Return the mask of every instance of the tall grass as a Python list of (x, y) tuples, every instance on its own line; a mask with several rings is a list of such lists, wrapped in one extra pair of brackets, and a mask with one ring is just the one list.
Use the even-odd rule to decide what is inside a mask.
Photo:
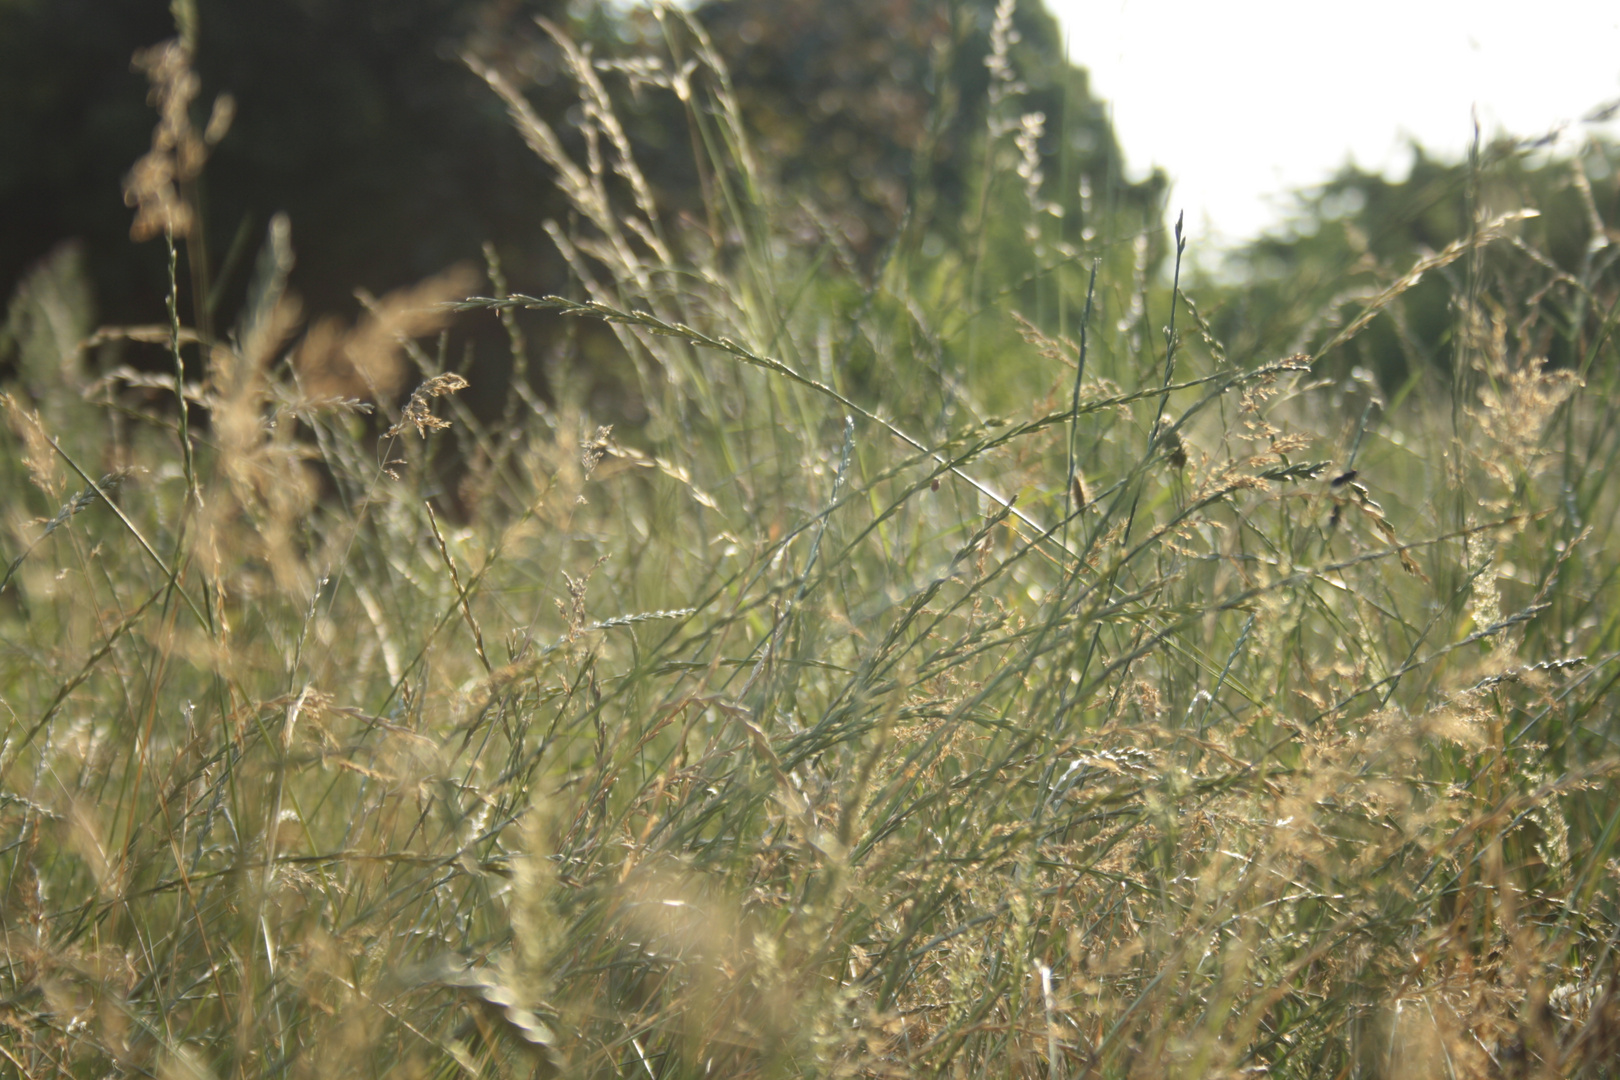
[[(288, 225), (273, 224), (236, 328), (212, 341), (179, 324), (94, 330), (71, 249), (41, 267), (13, 302), (8, 326), (23, 378), (5, 397), (0, 789), (4, 964), (0, 969), (0, 1053), (16, 1075), (299, 1076), (1605, 1076), (1617, 1074), (1617, 652), (1614, 297), (1514, 252), (1515, 208), (1482, 208), (1473, 240), (1435, 257), (1458, 271), (1459, 367), (1391, 408), (1367, 382), (1315, 379), (1309, 357), (1226, 357), (1187, 298), (1130, 270), (1147, 243), (1107, 234), (1005, 277), (995, 256), (926, 258), (906, 234), (873, 278), (841, 267), (832, 238), (792, 230), (749, 146), (725, 73), (694, 23), (667, 13), (665, 49), (636, 75), (688, 103), (717, 227), (664, 220), (616, 117), (611, 71), (554, 30), (582, 98), (577, 154), (496, 70), (478, 67), (578, 210), (551, 232), (576, 274), (569, 296), (532, 298), (452, 274), (371, 304), (360, 324), (299, 327)], [(449, 301), (507, 321), (518, 361), (534, 360), (511, 312), (535, 306), (606, 324), (622, 344), (646, 423), (610, 430), (560, 365), (555, 401), (516, 388), (504, 423), (485, 426), (457, 403)], [(155, 340), (171, 350), (174, 376), (88, 368), (92, 350)], [(987, 133), (987, 184), (1022, 192), (1016, 122)], [(1539, 365), (1547, 334), (1575, 342), (1578, 371)], [(997, 196), (980, 225), (1035, 207)], [(1549, 326), (1544, 296), (1564, 296), (1574, 316)], [(1034, 274), (1045, 316), (1018, 312)]]

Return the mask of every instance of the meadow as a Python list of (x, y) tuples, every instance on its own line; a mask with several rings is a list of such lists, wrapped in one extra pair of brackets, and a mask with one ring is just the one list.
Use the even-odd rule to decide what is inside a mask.
[[(170, 308), (144, 327), (98, 327), (72, 247), (43, 262), (11, 302), (6, 331), (18, 375), (0, 400), (0, 1070), (23, 1078), (365, 1076), (1599, 1077), (1620, 1075), (1620, 803), (1614, 690), (1620, 675), (1616, 233), (1575, 158), (1592, 225), (1585, 263), (1571, 271), (1536, 249), (1534, 207), (1471, 201), (1468, 235), (1317, 317), (1300, 351), (1229, 355), (1198, 302), (1182, 225), (1078, 233), (1040, 203), (1041, 173), (1001, 33), (977, 215), (947, 244), (919, 217), (869, 266), (773, 187), (702, 28), (667, 11), (665, 52), (610, 70), (556, 31), (580, 104), (578, 137), (554, 131), (499, 70), (469, 57), (575, 209), (547, 229), (574, 273), (566, 296), (512, 293), (496, 257), (375, 298), (355, 322), (305, 321), (289, 288), (297, 223), (272, 222), (234, 325), (212, 336), (184, 323), (188, 191), (211, 137), (191, 121), (184, 47), (150, 57), (162, 123), (129, 189), (141, 227), (170, 253)], [(630, 76), (685, 106), (706, 197), (704, 214), (667, 220), (617, 116)], [(1420, 280), (1451, 286), (1452, 349), (1396, 392), (1335, 360)], [(542, 352), (516, 317), (530, 308), (566, 315), (565, 358), (612, 334), (633, 422), (599, 415), (579, 364), (554, 363), (547, 396), (523, 378)], [(503, 323), (516, 376), (500, 417), (470, 411), (455, 337), (472, 319)], [(165, 372), (106, 360), (119, 350), (167, 356)], [(1165, 278), (1145, 272), (1149, 243), (1167, 250)]]

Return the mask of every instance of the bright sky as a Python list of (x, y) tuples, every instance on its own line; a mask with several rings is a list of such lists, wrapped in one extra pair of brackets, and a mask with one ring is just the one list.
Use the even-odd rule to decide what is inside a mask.
[[(1192, 241), (1215, 247), (1251, 237), (1277, 223), (1289, 204), (1286, 192), (1326, 180), (1347, 158), (1403, 179), (1410, 159), (1406, 140), (1415, 136), (1427, 149), (1461, 156), (1471, 140), (1471, 111), (1476, 105), (1484, 137), (1503, 129), (1519, 135), (1539, 135), (1620, 96), (1620, 0), (1354, 0), (1046, 0), (1068, 36), (1071, 60), (1091, 71), (1093, 92), (1112, 104), (1115, 128), (1133, 173), (1162, 165), (1173, 182), (1169, 212), (1184, 210)], [(1566, 139), (1591, 129), (1575, 124)], [(1620, 124), (1603, 129), (1620, 136)]]

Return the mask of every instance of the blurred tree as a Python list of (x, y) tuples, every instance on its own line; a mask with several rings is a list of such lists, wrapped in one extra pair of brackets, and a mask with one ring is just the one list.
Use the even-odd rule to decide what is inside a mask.
[[(1161, 174), (1135, 184), (1124, 178), (1123, 158), (1103, 104), (1090, 94), (1088, 73), (1068, 63), (1057, 22), (1041, 3), (1021, 3), (1014, 9), (1006, 79), (999, 90), (1015, 89), (1014, 100), (993, 102), (992, 35), (997, 5), (991, 0), (712, 0), (696, 9), (732, 68), (733, 79), (766, 159), (775, 162), (783, 183), (837, 219), (858, 249), (872, 252), (892, 236), (906, 208), (931, 227), (953, 231), (952, 242), (977, 220), (986, 135), (995, 108), (998, 122), (1016, 122), (1015, 114), (1041, 114), (1045, 121), (1038, 142), (1042, 187), (1039, 196), (1062, 214), (1072, 240), (1104, 220), (1128, 219), (1127, 233), (1159, 220), (1164, 184)], [(1082, 181), (1089, 194), (1082, 206)]]
[[(266, 212), (284, 208), (292, 218), (300, 259), (294, 282), (319, 308), (361, 286), (377, 292), (419, 280), (458, 260), (479, 261), (482, 241), (496, 240), (511, 275), (546, 277), (552, 269), (539, 220), (558, 206), (546, 171), (509, 138), (505, 113), (457, 57), (465, 40), (499, 22), (502, 7), (451, 0), (275, 0), (247, 5), (201, 0), (198, 58), (205, 89), (232, 92), (239, 104), (233, 130), (208, 167), (210, 215), (226, 229), (264, 220)], [(221, 234), (215, 246), (223, 250), (232, 237)], [(542, 102), (558, 115), (566, 104)]]
[[(917, 413), (945, 423), (961, 404), (999, 413), (1043, 399), (1056, 370), (1008, 370), (1014, 328), (1004, 313), (1010, 307), (1063, 337), (1075, 334), (1093, 258), (1104, 261), (1094, 327), (1130, 327), (1124, 338), (1140, 341), (1148, 288), (1169, 249), (1163, 227), (1164, 176), (1156, 171), (1135, 182), (1129, 176), (1104, 103), (1092, 95), (1087, 72), (1069, 63), (1056, 19), (1036, 0), (710, 0), (694, 10), (725, 57), (762, 161), (769, 163), (789, 203), (798, 202), (842, 239), (864, 273), (893, 251), (908, 282), (888, 304), (853, 295), (843, 301), (850, 313), (887, 321), (889, 340), (912, 341), (919, 354), (913, 359), (854, 340), (846, 350), (849, 387), (897, 379), (937, 389)], [(911, 320), (921, 313), (932, 341), (916, 341)]]
[(156, 117), (146, 104), (147, 82), (131, 65), (132, 52), (175, 33), (167, 6), (161, 2), (115, 3), (104, 0), (8, 0), (0, 4), (0, 137), (0, 289), (9, 297), (26, 270), (60, 242), (76, 237), (87, 243), (103, 308), (136, 321), (150, 321), (163, 307), (151, 307), (149, 293), (165, 271), (156, 249), (134, 250), (129, 243), (130, 214), (121, 201), (122, 178), (148, 145)]
[[(495, 241), (511, 276), (524, 284), (557, 282), (562, 274), (540, 222), (561, 207), (548, 173), (511, 135), (506, 113), (458, 58), (469, 40), (495, 49), (519, 5), (445, 0), (270, 0), (252, 4), (197, 0), (195, 63), (202, 84), (191, 119), (200, 129), (217, 94), (235, 98), (235, 119), (200, 179), (200, 237), (210, 265), (213, 306), (232, 310), (273, 213), (289, 212), (297, 261), (291, 281), (312, 313), (355, 313), (355, 288), (381, 294), (465, 260), (480, 264), (483, 241)], [(131, 213), (121, 200), (124, 177), (148, 145), (156, 119), (145, 78), (130, 65), (134, 52), (177, 34), (169, 4), (161, 0), (8, 0), (0, 6), (0, 119), (0, 214), (0, 288), (9, 293), (26, 269), (64, 238), (80, 239), (95, 286), (100, 319), (112, 323), (154, 322), (161, 317), (167, 277), (161, 242), (129, 243)], [(561, 86), (538, 107), (559, 116), (573, 96)], [(487, 319), (492, 342), (491, 355), (504, 353), (504, 335)], [(561, 15), (561, 4), (546, 1), (521, 8)], [(193, 321), (189, 292), (182, 287), (184, 318)]]
[[(235, 119), (198, 183), (200, 250), (209, 305), (228, 323), (271, 215), (288, 211), (297, 260), (291, 282), (311, 315), (356, 312), (355, 288), (381, 294), (463, 261), (481, 262), (481, 243), (494, 241), (514, 289), (534, 293), (566, 290), (567, 274), (542, 225), (568, 213), (548, 171), (515, 134), (502, 104), (459, 59), (464, 49), (506, 72), (567, 141), (579, 137), (569, 115), (578, 98), (535, 14), (563, 23), (607, 61), (628, 59), (654, 45), (652, 20), (644, 11), (558, 0), (189, 0), (200, 86), (191, 122), (202, 128), (217, 94), (235, 98)], [(696, 11), (728, 66), (765, 162), (790, 197), (813, 206), (869, 269), (909, 209), (916, 227), (908, 239), (930, 265), (994, 266), (997, 276), (1068, 259), (1074, 280), (1085, 256), (1116, 249), (1144, 280), (1164, 246), (1132, 242), (1159, 229), (1164, 178), (1129, 182), (1104, 106), (1091, 95), (1086, 73), (1066, 62), (1056, 22), (1036, 0), (1007, 7), (999, 46), (992, 0), (713, 0)], [(131, 55), (176, 33), (166, 0), (0, 0), (0, 146), (0, 215), (13, 226), (0, 235), (0, 289), (9, 292), (26, 269), (64, 238), (80, 239), (104, 323), (142, 323), (160, 320), (167, 278), (161, 242), (129, 243), (131, 212), (120, 203), (124, 176), (147, 147), (156, 118)], [(683, 107), (670, 94), (642, 93), (622, 79), (609, 81), (660, 199), (671, 212), (702, 213), (702, 181)], [(498, 395), (508, 349), (495, 320), (481, 319), (480, 370), (474, 389)], [(526, 313), (538, 352), (558, 338), (554, 322)], [(611, 396), (611, 361), (592, 357), (601, 374), (590, 395)], [(192, 294), (183, 288), (182, 317), (193, 323)]]
[[(1237, 251), (1210, 289), (1222, 298), (1210, 322), (1233, 357), (1274, 356), (1319, 349), (1381, 291), (1405, 276), (1418, 261), (1467, 238), (1470, 220), (1485, 220), (1525, 207), (1540, 215), (1513, 227), (1514, 239), (1494, 244), (1482, 253), (1500, 280), (1511, 281), (1541, 257), (1565, 273), (1565, 282), (1540, 297), (1545, 338), (1536, 345), (1556, 365), (1580, 364), (1584, 327), (1596, 294), (1620, 284), (1614, 223), (1620, 221), (1620, 148), (1592, 141), (1574, 159), (1549, 157), (1536, 144), (1501, 141), (1483, 149), (1478, 166), (1434, 158), (1415, 145), (1410, 175), (1398, 181), (1348, 165), (1326, 184), (1301, 194), (1294, 217), (1286, 230), (1256, 240)], [(1469, 260), (1463, 258), (1428, 273), (1396, 299), (1363, 333), (1323, 359), (1328, 370), (1340, 374), (1359, 367), (1375, 375), (1386, 391), (1396, 391), (1414, 377), (1451, 372), (1459, 313), (1455, 302), (1468, 290)]]

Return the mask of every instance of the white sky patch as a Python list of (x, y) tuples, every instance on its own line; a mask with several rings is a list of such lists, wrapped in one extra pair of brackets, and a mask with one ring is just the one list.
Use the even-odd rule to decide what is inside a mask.
[[(1093, 93), (1108, 101), (1129, 168), (1136, 176), (1161, 165), (1171, 178), (1170, 219), (1184, 209), (1192, 242), (1208, 251), (1249, 239), (1280, 223), (1292, 204), (1288, 192), (1327, 180), (1346, 160), (1404, 179), (1412, 137), (1438, 155), (1463, 156), (1473, 135), (1471, 115), (1476, 106), (1484, 138), (1502, 130), (1532, 136), (1574, 121), (1620, 96), (1620, 2), (1463, 0), (1360, 0), (1353, 4), (1294, 0), (1046, 0), (1067, 35), (1071, 60), (1091, 72)], [(1565, 136), (1572, 141), (1591, 129), (1576, 125)], [(1620, 123), (1597, 130), (1620, 136)]]

